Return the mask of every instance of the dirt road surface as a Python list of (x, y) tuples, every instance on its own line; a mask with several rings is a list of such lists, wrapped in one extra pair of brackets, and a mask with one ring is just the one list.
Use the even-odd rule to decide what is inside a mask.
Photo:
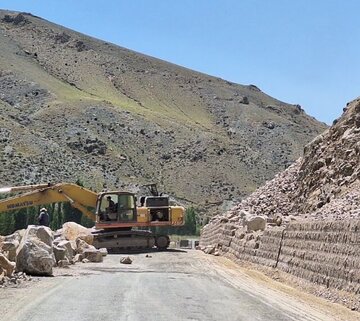
[(142, 320), (146, 321), (163, 320), (169, 321), (184, 320), (242, 320), (247, 321), (258, 320), (275, 321), (287, 320), (316, 321), (339, 320), (360, 320), (360, 314), (349, 310), (343, 307), (303, 293), (274, 281), (258, 273), (241, 268), (227, 259), (206, 255), (199, 251), (172, 251), (168, 252), (159, 252), (144, 254), (134, 254), (129, 256), (133, 259), (133, 264), (125, 265), (118, 263), (123, 255), (108, 255), (102, 263), (80, 263), (67, 269), (56, 269), (57, 277), (42, 278), (20, 288), (10, 288), (0, 289), (0, 321), (42, 321), (46, 320), (59, 321), (73, 321)]

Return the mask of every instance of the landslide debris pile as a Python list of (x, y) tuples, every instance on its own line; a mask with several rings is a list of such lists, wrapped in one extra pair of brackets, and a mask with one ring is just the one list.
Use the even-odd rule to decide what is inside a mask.
[(107, 253), (106, 249), (97, 249), (92, 245), (93, 241), (93, 236), (90, 230), (73, 222), (68, 222), (64, 224), (62, 229), (54, 232), (48, 227), (31, 225), (25, 230), (20, 230), (8, 236), (0, 236), (0, 286), (19, 283), (19, 280), (28, 280), (32, 278), (27, 275), (44, 276), (49, 276), (53, 275), (53, 267), (67, 267), (78, 262), (102, 262), (103, 258)]
[(286, 170), (275, 177), (225, 214), (216, 216), (203, 228), (200, 245), (205, 252), (219, 255), (228, 255), (233, 258), (278, 268), (284, 271), (313, 282), (332, 288), (360, 294), (360, 257), (358, 251), (360, 238), (360, 98), (348, 104), (341, 118), (329, 129), (305, 147), (304, 156)]
[(54, 183), (64, 181), (75, 182), (78, 178), (87, 186), (102, 190), (105, 183), (109, 189), (130, 189), (137, 193), (138, 186), (156, 180), (162, 189), (187, 204), (196, 205), (213, 213), (216, 209), (243, 198), (300, 156), (304, 145), (326, 129), (325, 125), (308, 116), (300, 106), (285, 103), (268, 96), (254, 85), (244, 86), (196, 72), (89, 37), (25, 13), (0, 11), (0, 154), (2, 185), (21, 185), (50, 181)]

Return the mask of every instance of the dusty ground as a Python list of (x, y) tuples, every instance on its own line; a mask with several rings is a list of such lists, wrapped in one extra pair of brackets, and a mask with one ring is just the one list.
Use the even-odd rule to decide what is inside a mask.
[(0, 289), (0, 319), (9, 321), (62, 320), (205, 320), (305, 320), (313, 321), (340, 320), (360, 320), (359, 313), (352, 312), (345, 308), (304, 293), (275, 281), (258, 272), (242, 268), (225, 258), (208, 256), (198, 251), (174, 251), (157, 253), (141, 254), (130, 255), (134, 260), (132, 265), (119, 265), (120, 255), (107, 256), (102, 264), (79, 264), (67, 269), (57, 269), (55, 278), (37, 278), (18, 288)]
[[(235, 259), (236, 265), (240, 265), (242, 269), (251, 271), (259, 276), (264, 274), (274, 280), (278, 283), (287, 284), (289, 290), (296, 288), (299, 294), (303, 292), (317, 296), (325, 299), (330, 302), (329, 304), (337, 303), (343, 305), (352, 311), (356, 311), (360, 312), (360, 304), (359, 300), (358, 295), (343, 291), (331, 288), (310, 282), (302, 278), (297, 277), (285, 272), (282, 272), (281, 270), (255, 264), (238, 260)], [(358, 318), (360, 319), (360, 315)]]

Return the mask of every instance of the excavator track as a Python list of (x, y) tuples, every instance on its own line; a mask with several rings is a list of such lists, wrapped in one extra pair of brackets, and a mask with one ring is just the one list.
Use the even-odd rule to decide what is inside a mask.
[(109, 231), (101, 230), (94, 233), (94, 246), (97, 248), (106, 248), (109, 253), (117, 253), (133, 251), (137, 251), (148, 250), (153, 249), (156, 245), (156, 249), (161, 250), (166, 250), (170, 243), (170, 238), (166, 235), (154, 235), (151, 231), (131, 230), (125, 230)]

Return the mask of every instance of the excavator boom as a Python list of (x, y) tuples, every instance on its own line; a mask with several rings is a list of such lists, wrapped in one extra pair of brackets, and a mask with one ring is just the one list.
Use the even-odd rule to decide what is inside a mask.
[(94, 213), (88, 210), (87, 207), (96, 208), (97, 194), (89, 190), (74, 184), (64, 183), (54, 184), (56, 185), (47, 184), (33, 185), (17, 187), (2, 188), (2, 193), (10, 193), (31, 190), (29, 192), (6, 199), (0, 200), (0, 212), (4, 212), (14, 210), (35, 206), (50, 204), (60, 202), (70, 202), (73, 207), (77, 208), (85, 214), (89, 218), (95, 221), (95, 217)]
[(0, 188), (0, 194), (18, 192), (22, 192), (34, 190), (50, 187), (52, 185), (49, 183), (45, 184), (29, 185), (28, 185), (12, 187), (8, 187)]

